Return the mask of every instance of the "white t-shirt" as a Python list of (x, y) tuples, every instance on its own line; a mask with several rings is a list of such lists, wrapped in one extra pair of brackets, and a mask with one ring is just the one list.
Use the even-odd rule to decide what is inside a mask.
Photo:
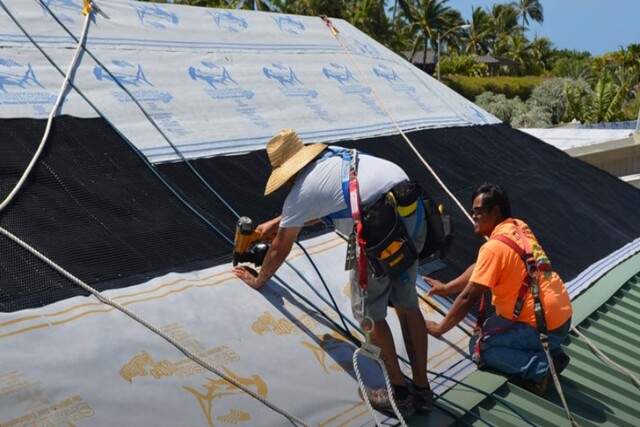
[[(306, 221), (327, 216), (345, 209), (347, 206), (343, 196), (341, 173), (343, 160), (340, 155), (335, 155), (326, 159), (317, 160), (303, 169), (297, 178), (291, 190), (284, 203), (280, 227), (302, 227)], [(389, 161), (365, 154), (358, 153), (358, 159), (357, 178), (361, 201), (363, 206), (374, 201), (392, 188), (395, 184), (408, 179), (407, 175), (400, 167)], [(346, 220), (352, 225), (335, 223), (336, 228), (348, 234), (353, 223), (351, 219)]]

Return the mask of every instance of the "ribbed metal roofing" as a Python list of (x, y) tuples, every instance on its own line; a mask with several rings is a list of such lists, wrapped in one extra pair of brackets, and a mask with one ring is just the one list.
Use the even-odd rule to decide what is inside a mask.
[[(411, 418), (410, 426), (436, 425), (531, 426), (570, 426), (558, 393), (551, 382), (544, 398), (535, 395), (505, 380), (503, 376), (487, 372), (477, 371), (437, 400), (437, 409), (428, 418), (418, 415)], [(638, 378), (640, 374), (640, 268), (640, 252), (613, 269), (573, 301), (574, 310), (573, 325), (604, 354)], [(573, 330), (563, 348), (571, 358), (571, 362), (559, 378), (570, 409), (579, 426), (623, 426), (636, 427), (640, 425), (640, 391), (628, 376), (601, 360), (591, 349)], [(446, 413), (457, 414), (457, 420)]]

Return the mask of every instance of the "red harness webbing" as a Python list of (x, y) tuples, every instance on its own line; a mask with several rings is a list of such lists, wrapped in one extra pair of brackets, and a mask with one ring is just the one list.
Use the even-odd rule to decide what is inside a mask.
[(355, 227), (359, 249), (360, 252), (358, 262), (359, 284), (363, 292), (368, 291), (367, 264), (367, 259), (365, 251), (366, 247), (366, 242), (363, 237), (363, 227), (361, 218), (360, 201), (359, 188), (357, 178), (357, 154), (356, 150), (352, 150), (351, 154), (349, 170), (349, 192), (351, 212)]

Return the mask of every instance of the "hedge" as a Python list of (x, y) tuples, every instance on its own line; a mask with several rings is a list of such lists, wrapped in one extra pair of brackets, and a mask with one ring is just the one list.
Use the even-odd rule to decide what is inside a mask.
[(487, 77), (472, 77), (456, 75), (449, 75), (441, 79), (445, 84), (469, 100), (473, 102), (477, 95), (489, 91), (498, 94), (504, 94), (507, 98), (511, 99), (517, 96), (525, 102), (530, 96), (532, 91), (544, 81), (547, 77), (537, 76), (513, 77), (509, 76)]

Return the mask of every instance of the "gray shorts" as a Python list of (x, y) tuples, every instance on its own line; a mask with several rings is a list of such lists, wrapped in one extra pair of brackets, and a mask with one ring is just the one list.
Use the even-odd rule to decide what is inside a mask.
[[(403, 275), (392, 280), (385, 275), (379, 278), (374, 277), (370, 268), (368, 268), (368, 292), (364, 309), (369, 317), (376, 321), (386, 319), (387, 309), (390, 301), (394, 306), (405, 308), (415, 308), (419, 306), (416, 287), (418, 260)], [(356, 321), (361, 321), (362, 303), (362, 295), (359, 284), (357, 268), (350, 271), (350, 287), (352, 311)], [(417, 231), (412, 239), (419, 254), (425, 243), (427, 231), (426, 215), (423, 211), (422, 219)], [(403, 219), (410, 236), (415, 227), (418, 215), (415, 213)]]

